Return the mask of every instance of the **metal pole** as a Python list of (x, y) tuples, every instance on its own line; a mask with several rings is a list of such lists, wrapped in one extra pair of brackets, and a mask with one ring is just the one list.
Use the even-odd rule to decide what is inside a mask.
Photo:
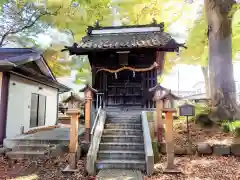
[(180, 81), (179, 70), (179, 66), (178, 68), (178, 97), (180, 94)]
[(189, 127), (188, 116), (186, 116), (187, 120), (187, 140), (189, 144), (190, 142), (189, 131)]
[(96, 108), (97, 110), (99, 106), (98, 103), (98, 96), (99, 96), (97, 92), (96, 96), (97, 96), (96, 104)]

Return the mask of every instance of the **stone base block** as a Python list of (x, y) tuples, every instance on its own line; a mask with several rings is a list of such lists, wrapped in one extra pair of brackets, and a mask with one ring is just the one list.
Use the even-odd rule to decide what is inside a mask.
[(213, 144), (213, 153), (216, 155), (221, 156), (225, 156), (230, 155), (230, 146), (226, 145), (219, 144), (215, 144), (214, 146)]
[(231, 147), (231, 154), (235, 156), (240, 156), (240, 144), (232, 144)]
[(213, 151), (211, 146), (207, 143), (201, 143), (197, 144), (197, 151), (199, 155), (211, 155)]
[(69, 173), (74, 173), (78, 172), (78, 169), (74, 169), (70, 167), (72, 166), (68, 165), (67, 165), (63, 171), (62, 169), (62, 173), (66, 173), (64, 174)]
[(165, 166), (167, 167), (163, 168), (163, 173), (170, 174), (179, 174), (183, 172), (179, 169), (178, 169), (175, 165), (171, 167)]

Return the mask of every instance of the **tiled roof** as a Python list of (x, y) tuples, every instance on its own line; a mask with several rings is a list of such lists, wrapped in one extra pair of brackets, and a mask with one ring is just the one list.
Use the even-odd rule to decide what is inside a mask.
[(169, 33), (164, 32), (164, 27), (163, 23), (158, 25), (149, 25), (133, 26), (111, 27), (88, 27), (88, 35), (82, 38), (82, 41), (79, 43), (74, 43), (72, 47), (66, 46), (62, 51), (68, 50), (72, 54), (87, 54), (92, 51), (111, 50), (123, 50), (132, 49), (149, 48), (156, 49), (161, 48), (167, 51), (178, 51), (180, 46), (184, 47), (183, 45), (178, 43), (173, 39)]
[(66, 103), (67, 103), (72, 100), (75, 101), (79, 101), (77, 102), (83, 103), (85, 101), (84, 98), (82, 98), (78, 95), (74, 93), (70, 93), (72, 94), (66, 99), (61, 102)]
[(88, 36), (84, 37), (80, 43), (78, 44), (78, 48), (89, 49), (109, 49), (130, 48), (141, 48), (158, 47), (163, 47), (167, 45), (173, 41), (175, 42), (169, 34), (164, 32), (145, 32), (141, 33), (133, 33), (113, 34), (93, 35)]

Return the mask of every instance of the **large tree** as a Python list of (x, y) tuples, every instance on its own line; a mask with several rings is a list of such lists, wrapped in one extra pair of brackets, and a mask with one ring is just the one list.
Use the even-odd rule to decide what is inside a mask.
[(235, 0), (205, 0), (204, 2), (208, 25), (208, 35), (209, 53), (208, 51), (210, 77), (211, 95), (213, 103), (213, 107), (212, 118), (218, 120), (240, 118), (240, 112), (236, 102), (236, 90), (233, 75), (232, 52), (232, 18), (237, 8)]
[[(186, 43), (187, 49), (183, 50), (180, 54), (179, 62), (178, 60), (176, 63), (199, 65), (200, 65), (202, 70), (205, 83), (206, 90), (208, 97), (211, 97), (210, 89), (208, 59), (208, 35), (207, 37), (208, 31), (208, 25), (207, 20), (206, 13), (204, 13), (204, 6), (200, 6), (199, 9), (199, 16), (195, 21), (192, 27), (189, 27), (189, 34)], [(237, 54), (240, 50), (240, 43), (239, 45), (240, 37), (240, 25), (239, 27), (240, 21), (240, 12), (239, 10), (234, 13), (232, 25), (232, 53), (235, 58)]]

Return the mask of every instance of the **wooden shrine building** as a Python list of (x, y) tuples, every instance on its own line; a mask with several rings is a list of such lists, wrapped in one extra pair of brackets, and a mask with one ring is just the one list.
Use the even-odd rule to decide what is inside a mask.
[[(161, 74), (164, 68), (164, 57), (166, 52), (178, 52), (180, 46), (185, 47), (181, 44), (178, 44), (168, 33), (164, 32), (164, 23), (157, 24), (155, 23), (147, 25), (108, 27), (101, 27), (98, 23), (93, 27), (88, 27), (87, 34), (78, 45), (76, 42), (73, 46), (64, 49), (69, 51), (71, 55), (88, 55), (88, 56), (92, 70), (92, 87), (97, 90), (101, 95), (101, 105), (104, 107), (130, 107), (128, 106), (139, 108), (154, 108), (153, 94), (147, 90), (157, 84), (157, 75)], [(99, 97), (94, 98), (95, 105), (99, 103)]]

